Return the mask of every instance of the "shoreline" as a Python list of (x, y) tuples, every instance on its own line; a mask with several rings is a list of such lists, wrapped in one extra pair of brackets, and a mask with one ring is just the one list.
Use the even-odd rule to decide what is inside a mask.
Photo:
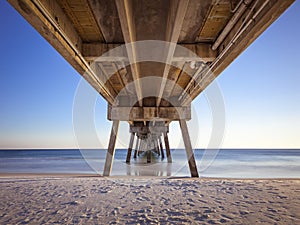
[(92, 178), (115, 179), (148, 179), (150, 180), (155, 179), (159, 180), (170, 179), (177, 179), (181, 180), (182, 179), (187, 180), (191, 179), (192, 180), (232, 180), (237, 181), (239, 180), (243, 181), (250, 180), (269, 180), (273, 181), (280, 180), (293, 180), (297, 181), (298, 179), (300, 182), (300, 177), (298, 178), (248, 178), (226, 177), (201, 177), (203, 176), (193, 178), (188, 176), (137, 176), (121, 175), (103, 176), (102, 174), (70, 173), (0, 173), (0, 179), (5, 178), (60, 178)]

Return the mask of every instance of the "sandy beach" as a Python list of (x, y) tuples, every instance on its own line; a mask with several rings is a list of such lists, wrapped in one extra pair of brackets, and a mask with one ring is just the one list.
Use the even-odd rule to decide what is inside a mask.
[(260, 180), (214, 179), (202, 178), (198, 179), (186, 178), (172, 178), (166, 179), (151, 177), (112, 177), (108, 178), (87, 176), (60, 176), (42, 175), (38, 176), (16, 175), (2, 175), (0, 179), (0, 224), (258, 224), (300, 224), (300, 179)]

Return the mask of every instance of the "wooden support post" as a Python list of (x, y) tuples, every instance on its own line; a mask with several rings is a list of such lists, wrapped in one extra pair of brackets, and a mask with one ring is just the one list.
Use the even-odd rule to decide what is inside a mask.
[(118, 120), (114, 120), (113, 123), (111, 131), (110, 139), (108, 148), (106, 158), (104, 169), (103, 176), (109, 176), (111, 172), (113, 160), (114, 159), (115, 147), (116, 140), (119, 126), (119, 122)]
[(187, 155), (188, 162), (190, 170), (191, 176), (194, 177), (199, 177), (199, 175), (197, 169), (196, 163), (193, 151), (190, 139), (186, 122), (185, 120), (179, 120), (180, 125), (183, 138), (186, 151)]
[(159, 144), (161, 155), (162, 160), (163, 160), (165, 156), (164, 155), (163, 147), (161, 137), (160, 135), (158, 139), (159, 143)]
[(164, 133), (164, 138), (166, 150), (167, 159), (168, 163), (172, 163), (172, 159), (171, 155), (170, 150), (169, 142), (167, 133)]
[(139, 149), (139, 143), (140, 139), (137, 137), (135, 150), (134, 155), (134, 159), (138, 158), (137, 157), (137, 153)]
[(132, 150), (134, 139), (135, 134), (133, 133), (131, 133), (131, 135), (129, 145), (127, 154), (126, 163), (130, 163), (130, 161)]

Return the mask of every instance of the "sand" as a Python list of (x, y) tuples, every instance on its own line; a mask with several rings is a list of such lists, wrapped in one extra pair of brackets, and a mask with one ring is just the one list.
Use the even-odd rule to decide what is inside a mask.
[(290, 180), (286, 179), (276, 180), (248, 180), (192, 178), (180, 178), (166, 179), (151, 177), (117, 177), (105, 178), (101, 177), (53, 176), (1, 176), (0, 181), (0, 224), (258, 224), (300, 224), (300, 180)]

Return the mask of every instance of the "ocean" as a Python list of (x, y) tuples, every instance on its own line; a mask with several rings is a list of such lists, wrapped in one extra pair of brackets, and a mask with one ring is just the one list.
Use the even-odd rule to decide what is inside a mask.
[[(211, 150), (195, 149), (195, 156), (200, 177), (243, 178), (300, 178), (300, 149), (233, 149)], [(80, 150), (76, 149), (64, 150), (38, 150), (0, 150), (0, 173), (37, 173), (41, 174), (54, 173), (61, 174), (65, 173), (70, 174), (102, 174), (106, 155), (106, 150)], [(125, 163), (127, 153), (127, 149), (117, 149), (111, 175), (114, 176), (124, 175), (135, 176), (169, 176), (184, 177), (189, 176), (189, 172), (186, 155), (185, 151), (181, 149), (171, 150), (173, 163), (168, 163), (166, 158), (162, 161), (160, 157), (153, 155), (152, 163), (149, 164), (145, 163), (145, 155), (136, 160), (132, 159), (130, 164)]]

